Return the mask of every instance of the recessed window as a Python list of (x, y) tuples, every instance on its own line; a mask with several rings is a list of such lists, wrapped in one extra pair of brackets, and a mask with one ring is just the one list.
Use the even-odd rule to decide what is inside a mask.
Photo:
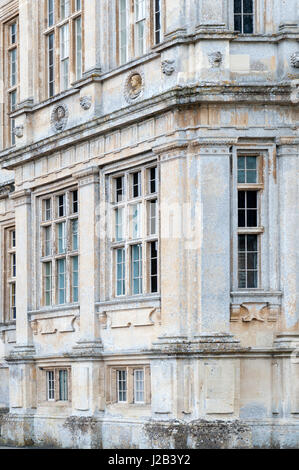
[(127, 366), (113, 367), (109, 366), (107, 372), (107, 377), (110, 377), (111, 382), (107, 388), (106, 398), (108, 403), (118, 403), (124, 406), (134, 405), (139, 406), (144, 406), (150, 404), (151, 400), (150, 365), (131, 365)]
[(79, 209), (78, 204), (78, 194), (77, 190), (70, 190), (62, 194), (54, 195), (41, 201), (42, 214), (40, 230), (41, 242), (41, 254), (42, 288), (41, 302), (43, 306), (60, 305), (72, 302), (78, 302), (79, 294), (79, 256), (78, 252), (79, 248), (78, 213)]
[(118, 398), (118, 402), (127, 402), (127, 371), (125, 370), (118, 370), (117, 373), (117, 386)]
[(234, 0), (234, 31), (238, 31), (242, 34), (252, 34), (254, 29), (253, 26), (254, 17), (253, 4), (253, 0)]
[(263, 235), (263, 229), (260, 225), (261, 216), (260, 209), (260, 199), (263, 188), (259, 168), (261, 165), (261, 156), (251, 155), (239, 155), (237, 158), (237, 202), (238, 260), (238, 287), (241, 289), (255, 289), (259, 287), (259, 276), (261, 257), (260, 248), (261, 238)]
[(45, 371), (46, 377), (46, 400), (50, 402), (66, 402), (70, 400), (69, 382), (70, 378), (69, 369), (56, 368)]
[(134, 370), (134, 403), (143, 403), (145, 402), (144, 383), (144, 370), (142, 369), (136, 369), (138, 370)]
[[(143, 168), (133, 172), (128, 171), (121, 175), (110, 179), (112, 186), (109, 191), (113, 213), (111, 219), (113, 223), (112, 241), (113, 273), (114, 278), (113, 291), (113, 296), (134, 295), (140, 295), (144, 293), (158, 293), (158, 235), (159, 231), (158, 176), (157, 166)], [(130, 188), (126, 192), (125, 188)]]
[(153, 0), (154, 2), (154, 42), (156, 45), (160, 43), (161, 41), (162, 30), (161, 27), (161, 1), (163, 0)]

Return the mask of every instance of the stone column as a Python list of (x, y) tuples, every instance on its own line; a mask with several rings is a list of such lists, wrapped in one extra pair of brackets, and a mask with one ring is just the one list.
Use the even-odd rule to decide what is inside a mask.
[(278, 148), (278, 174), (280, 201), (280, 252), (281, 274), (281, 290), (283, 291), (282, 308), (282, 326), (283, 331), (299, 335), (299, 257), (298, 253), (299, 239), (299, 183), (298, 179), (299, 169), (299, 148), (298, 141), (293, 143), (284, 143), (281, 138)]
[[(15, 205), (16, 245), (16, 344), (11, 353), (6, 359), (9, 364), (10, 372), (9, 376), (10, 386), (10, 409), (12, 413), (22, 414), (30, 412), (36, 407), (36, 374), (34, 360), (35, 348), (34, 350), (32, 331), (30, 325), (28, 314), (32, 307), (31, 302), (33, 276), (32, 267), (32, 241), (34, 222), (32, 217), (31, 202), (31, 192), (28, 190), (23, 190), (15, 193), (11, 196), (14, 201)], [(26, 439), (25, 433), (26, 423), (19, 421), (19, 430), (15, 432), (17, 437), (20, 433), (20, 442)]]
[(201, 0), (199, 6), (199, 23), (197, 27), (198, 30), (205, 29), (220, 30), (225, 29), (226, 25), (226, 21), (224, 4), (224, 0), (219, 0), (216, 2), (211, 2), (211, 0)]
[(178, 34), (182, 34), (186, 32), (187, 27), (186, 26), (186, 12), (185, 3), (180, 0), (173, 0), (165, 2), (165, 36), (168, 38), (177, 37)]
[(33, 232), (33, 223), (31, 211), (31, 191), (27, 190), (23, 190), (17, 192), (12, 195), (15, 205), (16, 242), (16, 332), (16, 345), (15, 349), (19, 349), (23, 351), (32, 350), (33, 346), (32, 332), (29, 321), (28, 312), (31, 308), (32, 278), (32, 247), (31, 247)]
[(201, 255), (199, 261), (199, 319), (197, 327), (200, 335), (228, 335), (230, 328), (230, 309), (231, 237), (231, 226), (230, 215), (231, 193), (230, 162), (231, 157), (230, 146), (226, 144), (204, 142), (198, 144), (198, 152), (199, 165), (198, 169), (199, 177), (197, 182), (200, 202), (202, 210), (201, 217)]
[(99, 74), (101, 71), (101, 39), (102, 17), (102, 9), (101, 5), (103, 2), (87, 0), (84, 4), (84, 39), (85, 69), (84, 76), (86, 77), (95, 74)]
[(34, 18), (35, 8), (30, 0), (19, 0), (19, 63), (20, 71), (19, 69), (20, 85), (20, 103), (24, 104), (32, 103), (34, 93), (33, 89), (34, 71), (34, 59), (35, 55), (33, 52), (35, 45), (33, 38)]
[(78, 347), (85, 349), (101, 348), (101, 342), (99, 338), (98, 322), (96, 318), (95, 303), (99, 295), (99, 241), (97, 237), (97, 216), (99, 200), (99, 168), (94, 166), (80, 171), (73, 175), (78, 181), (79, 211), (80, 209), (79, 224), (79, 290), (80, 312), (80, 338)]
[[(79, 218), (79, 291), (80, 313), (80, 338), (73, 350), (72, 356), (77, 357), (72, 366), (72, 399), (73, 415), (88, 416), (101, 409), (104, 405), (103, 393), (104, 389), (103, 376), (103, 368), (100, 362), (102, 347), (98, 322), (96, 317), (95, 304), (99, 297), (99, 240), (97, 236), (97, 217), (99, 213), (99, 168), (95, 166), (78, 172), (73, 175), (78, 181), (79, 209), (80, 213)], [(92, 440), (92, 428), (89, 436)]]

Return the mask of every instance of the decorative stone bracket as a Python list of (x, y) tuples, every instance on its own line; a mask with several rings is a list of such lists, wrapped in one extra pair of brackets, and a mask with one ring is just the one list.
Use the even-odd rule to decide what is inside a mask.
[(231, 309), (230, 322), (240, 322), (238, 321), (246, 322), (250, 322), (254, 320), (261, 322), (277, 322), (280, 311), (280, 305), (274, 304), (265, 303), (249, 302), (245, 302), (241, 304), (232, 304)]
[(117, 329), (135, 327), (144, 327), (153, 326), (156, 324), (160, 324), (161, 318), (161, 313), (159, 308), (154, 308), (147, 307), (143, 308), (136, 308), (132, 309), (124, 310), (103, 311), (99, 313), (99, 321), (102, 329), (108, 329), (106, 328)]
[(55, 324), (55, 320), (60, 320), (60, 317), (54, 318), (37, 319), (33, 320), (30, 324), (33, 334), (36, 335), (40, 334), (43, 335), (50, 335), (60, 333), (64, 333), (75, 332), (76, 328), (75, 326), (79, 327), (79, 316), (75, 315), (70, 317), (69, 318), (67, 326), (63, 325), (59, 326)]

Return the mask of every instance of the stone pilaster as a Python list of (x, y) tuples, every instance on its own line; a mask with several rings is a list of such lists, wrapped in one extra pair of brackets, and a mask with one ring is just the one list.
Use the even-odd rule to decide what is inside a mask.
[(85, 69), (84, 76), (87, 77), (101, 72), (101, 33), (102, 23), (101, 19), (102, 15), (102, 9), (101, 4), (104, 2), (87, 1), (84, 5), (84, 57)]
[(222, 0), (216, 2), (212, 2), (209, 0), (201, 0), (199, 4), (199, 22), (197, 26), (197, 30), (222, 30), (226, 28), (225, 19), (225, 2)]
[(168, 39), (177, 37), (177, 36), (186, 32), (186, 18), (185, 3), (180, 0), (173, 0), (170, 2), (165, 2), (165, 35)]
[(299, 209), (298, 205), (299, 197), (299, 184), (298, 180), (299, 168), (299, 142), (295, 142), (290, 139), (280, 139), (278, 143), (278, 163), (280, 206), (280, 219), (279, 223), (280, 233), (280, 257), (281, 283), (283, 292), (282, 307), (282, 329), (286, 332), (293, 332), (299, 334), (299, 258), (298, 254), (299, 238), (298, 223), (299, 225)]
[(28, 351), (31, 355), (33, 346), (32, 332), (30, 325), (28, 313), (31, 309), (32, 277), (32, 247), (31, 247), (33, 228), (31, 201), (31, 192), (28, 190), (24, 190), (15, 193), (11, 196), (15, 204), (16, 245), (16, 335), (16, 345), (15, 350), (24, 351)]
[(99, 285), (98, 279), (99, 275), (99, 241), (97, 238), (97, 218), (99, 199), (99, 171), (98, 167), (91, 167), (78, 172), (74, 176), (78, 181), (78, 191), (80, 212), (79, 223), (79, 251), (80, 255), (79, 260), (79, 285), (80, 313), (80, 339), (78, 347), (89, 350), (94, 348), (98, 349), (101, 345), (99, 338), (98, 326), (95, 309), (95, 303), (98, 297)]

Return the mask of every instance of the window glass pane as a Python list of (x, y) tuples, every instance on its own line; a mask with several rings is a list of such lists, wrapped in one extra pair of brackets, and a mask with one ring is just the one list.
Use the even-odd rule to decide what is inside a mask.
[(248, 210), (247, 213), (247, 227), (257, 227), (257, 210)]
[(15, 44), (17, 41), (17, 25), (18, 24), (14, 23), (10, 26), (10, 42), (11, 44)]
[(246, 240), (245, 235), (240, 235), (238, 238), (239, 248), (238, 246), (240, 252), (241, 251), (245, 251), (246, 247)]
[(48, 26), (52, 26), (54, 23), (54, 0), (48, 0)]
[(50, 262), (46, 262), (48, 263), (44, 263), (43, 268), (44, 266), (44, 301), (46, 306), (50, 306), (52, 302), (52, 263)]
[(76, 0), (76, 8), (77, 12), (79, 9), (80, 11), (82, 7), (81, 4), (81, 0)]
[(149, 235), (155, 235), (157, 232), (157, 200), (152, 200), (154, 201), (149, 201)]
[(15, 283), (11, 283), (10, 286), (10, 315), (12, 320), (16, 319), (16, 285)]
[(155, 42), (156, 44), (160, 43), (161, 39), (161, 4), (160, 6), (161, 0), (155, 0), (155, 11), (154, 15), (155, 23)]
[(78, 212), (78, 192), (77, 190), (72, 192), (72, 211), (74, 214)]
[(158, 292), (158, 242), (154, 242), (150, 243), (150, 293), (154, 293)]
[(15, 111), (16, 108), (17, 94), (16, 90), (10, 93), (10, 112)]
[(132, 175), (133, 194), (133, 198), (140, 197), (141, 195), (141, 172), (137, 172)]
[(54, 64), (54, 33), (53, 33), (48, 36), (48, 87), (49, 97), (50, 97), (54, 96), (55, 92), (55, 85)]
[(246, 13), (253, 13), (253, 0), (243, 0), (243, 12)]
[(249, 170), (256, 170), (257, 166), (257, 157), (246, 157), (246, 168)]
[(47, 400), (54, 400), (55, 398), (55, 388), (54, 375), (54, 371), (48, 371), (47, 374)]
[(122, 208), (120, 208), (115, 210), (115, 215), (116, 233), (116, 240), (119, 241), (123, 240), (124, 236), (123, 224), (124, 220), (123, 221), (124, 215), (124, 209)]
[(116, 260), (117, 264), (116, 269), (117, 291), (117, 296), (125, 295), (125, 251), (122, 247), (121, 249), (118, 249), (116, 254), (117, 258)]
[(67, 18), (70, 14), (70, 0), (60, 0), (60, 13), (61, 19), (63, 19)]
[(57, 197), (58, 205), (58, 217), (64, 217), (66, 213), (65, 210), (65, 195), (61, 195)]
[(157, 192), (157, 169), (156, 167), (149, 169), (149, 190), (150, 194), (153, 194)]
[(119, 0), (119, 23), (120, 27), (119, 29), (119, 33), (120, 63), (122, 64), (126, 62), (127, 60), (127, 1), (125, 0)]
[(256, 252), (257, 250), (257, 235), (247, 235), (247, 250), (252, 252), (252, 251)]
[(58, 270), (58, 303), (63, 305), (66, 301), (65, 293), (65, 259), (60, 259), (57, 264)]
[(10, 51), (10, 72), (11, 78), (10, 82), (11, 86), (15, 86), (17, 82), (17, 49), (14, 49)]
[(143, 403), (144, 401), (144, 371), (142, 370), (135, 370), (134, 373), (134, 402), (137, 403)]
[(44, 256), (50, 256), (52, 251), (51, 248), (52, 231), (50, 226), (44, 229), (44, 243), (45, 241), (44, 250)]
[(247, 282), (247, 287), (250, 288), (257, 288), (257, 271), (248, 271)]
[(77, 18), (75, 22), (76, 32), (76, 78), (77, 80), (81, 78), (82, 76), (82, 33), (81, 18)]
[(241, 15), (235, 15), (234, 18), (234, 31), (237, 31), (242, 32), (242, 20)]
[(59, 370), (59, 400), (62, 401), (67, 401), (68, 399), (68, 374), (66, 370)]
[(123, 201), (124, 195), (124, 177), (119, 177), (115, 179), (115, 192), (116, 190), (115, 196), (115, 200), (116, 202), (120, 202)]
[(78, 302), (79, 292), (79, 273), (78, 260), (78, 256), (74, 257), (72, 257), (72, 298), (73, 302)]
[(74, 251), (78, 250), (78, 219), (76, 219), (71, 221), (72, 231), (72, 250)]
[(240, 8), (242, 7), (241, 4), (242, 0), (234, 0), (234, 13), (241, 13), (242, 9)]
[(64, 254), (66, 251), (66, 223), (64, 222), (58, 224), (58, 254)]
[(132, 288), (133, 294), (142, 294), (142, 246), (140, 245), (134, 245), (132, 248), (132, 278), (133, 290)]
[(118, 397), (118, 401), (121, 402), (126, 402), (127, 400), (127, 372), (124, 370), (119, 370), (121, 371), (117, 371), (117, 379)]
[(141, 236), (141, 204), (135, 204), (131, 206), (132, 216), (132, 237), (133, 239), (140, 238)]
[(48, 199), (44, 200), (44, 220), (47, 221), (51, 220), (51, 199)]

